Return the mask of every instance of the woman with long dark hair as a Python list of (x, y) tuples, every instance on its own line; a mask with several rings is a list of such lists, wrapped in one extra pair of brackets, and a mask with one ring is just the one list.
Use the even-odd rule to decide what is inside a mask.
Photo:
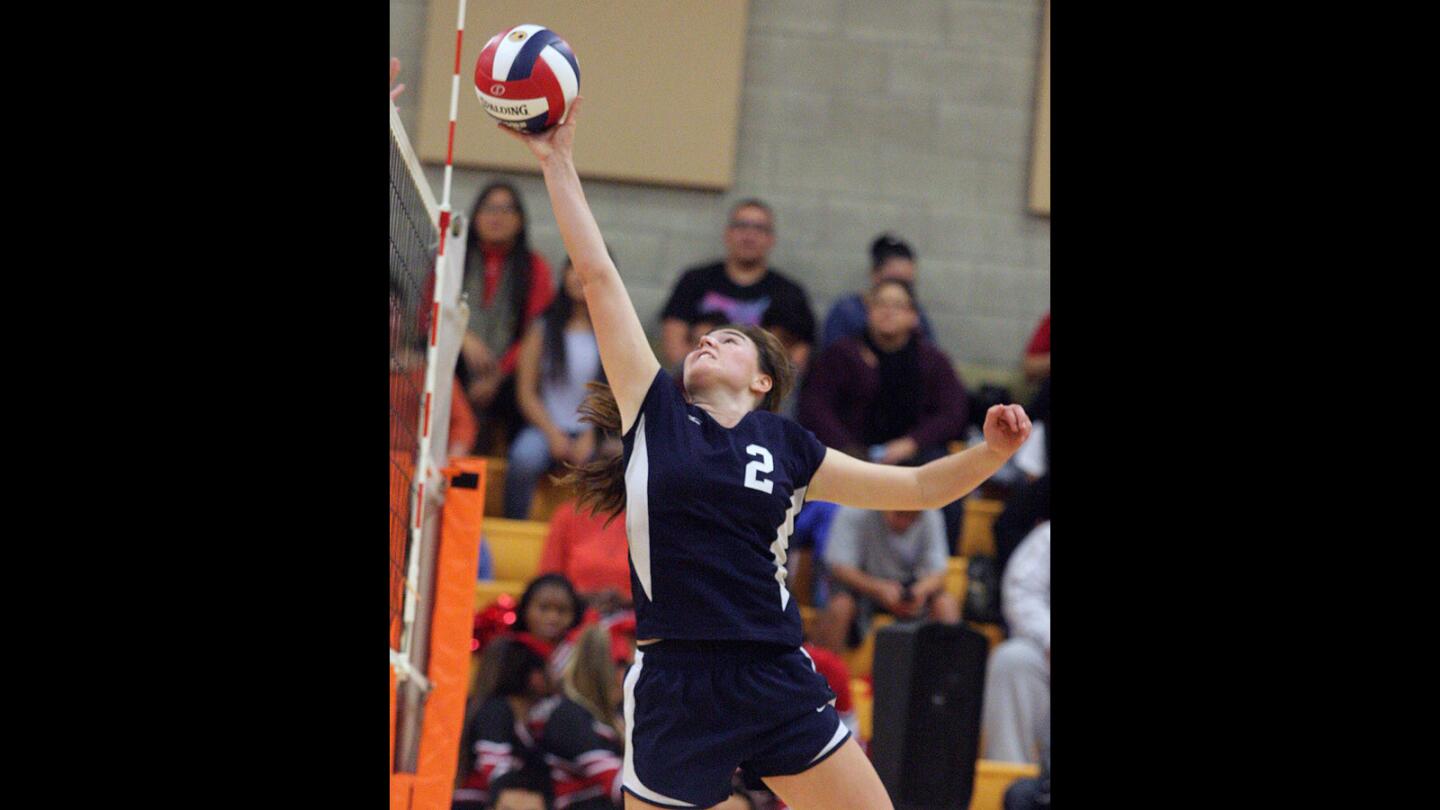
[(1019, 405), (996, 405), (986, 414), (984, 444), (916, 468), (874, 464), (828, 450), (809, 431), (773, 412), (792, 381), (791, 365), (779, 340), (759, 327), (729, 325), (711, 332), (684, 358), (679, 379), (661, 368), (586, 201), (571, 153), (581, 101), (564, 124), (536, 136), (508, 131), (528, 147), (542, 169), (561, 235), (583, 285), (609, 386), (597, 385), (583, 407), (587, 420), (624, 437), (621, 458), (591, 462), (573, 475), (583, 502), (611, 513), (625, 508), (639, 646), (624, 685), (625, 745), (623, 780), (626, 807), (712, 807), (731, 796), (730, 779), (740, 765), (759, 777), (794, 810), (893, 807), (880, 780), (832, 705), (836, 696), (802, 650), (801, 613), (785, 586), (788, 541), (795, 515), (807, 497), (869, 509), (929, 510), (961, 497), (994, 473), (1028, 436), (1029, 422)]
[(555, 291), (550, 267), (541, 255), (531, 250), (528, 242), (527, 221), (522, 199), (514, 186), (499, 180), (482, 188), (471, 211), (471, 227), (467, 235), (463, 287), (471, 311), (456, 372), (482, 426), (476, 452), (491, 454), (519, 426), (520, 418), (514, 391), (514, 373), (523, 336), (530, 323), (550, 305)]
[(579, 465), (589, 460), (596, 448), (595, 430), (579, 421), (578, 410), (587, 392), (586, 384), (600, 377), (600, 357), (579, 277), (567, 259), (563, 273), (561, 289), (541, 318), (530, 325), (520, 349), (516, 375), (516, 392), (519, 409), (526, 422), (511, 442), (505, 478), (504, 517), (525, 520), (529, 514), (532, 497), (541, 475), (559, 461)]

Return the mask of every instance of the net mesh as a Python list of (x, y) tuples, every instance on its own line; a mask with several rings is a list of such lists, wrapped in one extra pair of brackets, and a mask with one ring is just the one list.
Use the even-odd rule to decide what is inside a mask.
[(392, 125), (390, 152), (390, 198), (389, 221), (390, 261), (390, 333), (389, 428), (390, 442), (390, 647), (400, 649), (405, 592), (406, 556), (412, 525), (412, 506), (425, 372), (427, 331), (430, 309), (429, 283), (434, 270), (439, 239), (438, 230), (426, 206), (420, 184), (425, 182), (423, 176), (417, 177), (406, 158), (404, 134)]

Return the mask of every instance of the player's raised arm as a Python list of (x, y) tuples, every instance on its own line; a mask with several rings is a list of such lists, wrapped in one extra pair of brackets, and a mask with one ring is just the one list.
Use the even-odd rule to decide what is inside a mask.
[(500, 128), (524, 143), (540, 162), (557, 223), (568, 254), (583, 283), (584, 292), (607, 380), (619, 407), (622, 431), (628, 431), (637, 417), (645, 395), (660, 367), (618, 272), (608, 254), (599, 229), (586, 200), (572, 158), (573, 137), (582, 100), (577, 97), (565, 123), (539, 134), (526, 135), (499, 124)]
[(996, 472), (1030, 435), (1031, 424), (1021, 405), (993, 405), (987, 412), (984, 427), (985, 443), (917, 467), (902, 467), (869, 463), (830, 449), (813, 476), (806, 496), (808, 500), (821, 500), (872, 510), (922, 510), (939, 508), (969, 493)]

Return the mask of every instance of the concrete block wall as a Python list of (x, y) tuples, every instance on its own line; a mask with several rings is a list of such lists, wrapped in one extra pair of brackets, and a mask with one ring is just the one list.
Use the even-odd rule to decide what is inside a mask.
[[(1027, 212), (1028, 178), (1043, 0), (907, 0), (890, 4), (867, 0), (751, 0), (735, 184), (726, 194), (586, 181), (588, 197), (648, 331), (658, 336), (658, 313), (683, 267), (722, 256), (721, 236), (728, 205), (740, 197), (757, 196), (776, 208), (778, 241), (771, 263), (806, 286), (820, 322), (835, 298), (866, 285), (868, 243), (884, 229), (909, 240), (920, 256), (918, 293), (938, 332), (939, 343), (957, 363), (1014, 368), (1039, 318), (1050, 308), (1050, 220)], [(391, 0), (390, 52), (402, 59), (401, 119), (414, 130), (427, 0)], [(558, 266), (564, 251), (538, 174), (512, 175), (528, 204), (532, 245)], [(467, 208), (492, 173), (456, 169), (452, 196), (458, 210)], [(443, 173), (439, 167), (426, 167), (438, 198)]]

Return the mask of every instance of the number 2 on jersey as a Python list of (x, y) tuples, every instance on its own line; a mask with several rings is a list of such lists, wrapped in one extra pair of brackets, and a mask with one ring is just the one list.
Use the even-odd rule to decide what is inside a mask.
[(746, 473), (744, 483), (746, 487), (758, 490), (769, 494), (773, 493), (773, 481), (758, 478), (758, 474), (769, 473), (773, 471), (773, 459), (771, 453), (765, 448), (755, 444), (747, 445), (746, 451), (749, 455), (758, 456), (758, 460), (753, 460), (746, 465)]

